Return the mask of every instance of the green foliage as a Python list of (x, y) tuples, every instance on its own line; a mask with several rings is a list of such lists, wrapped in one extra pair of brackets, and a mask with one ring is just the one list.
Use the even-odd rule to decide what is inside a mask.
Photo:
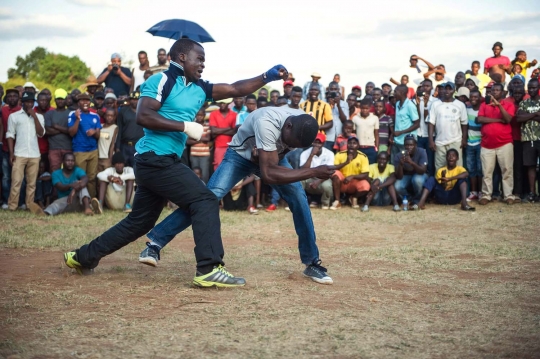
[(48, 88), (53, 91), (58, 88), (62, 88), (68, 91), (81, 85), (86, 82), (86, 78), (91, 74), (90, 70), (86, 64), (77, 56), (70, 57), (65, 55), (52, 53), (41, 47), (38, 47), (24, 57), (18, 56), (16, 62), (16, 68), (10, 68), (8, 71), (8, 80), (4, 85), (5, 88), (11, 88), (19, 85), (23, 85), (26, 81), (30, 81), (34, 83), (38, 89)]

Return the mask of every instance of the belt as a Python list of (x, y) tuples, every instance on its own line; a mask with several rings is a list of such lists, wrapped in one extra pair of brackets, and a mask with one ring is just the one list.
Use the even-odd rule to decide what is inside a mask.
[(137, 141), (122, 141), (123, 144), (126, 144), (130, 146), (135, 146), (136, 142)]

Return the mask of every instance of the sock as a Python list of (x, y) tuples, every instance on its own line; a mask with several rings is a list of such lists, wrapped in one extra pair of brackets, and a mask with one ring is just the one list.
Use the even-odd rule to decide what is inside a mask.
[(162, 247), (160, 245), (153, 241), (150, 241), (150, 245), (155, 246), (159, 248), (161, 251)]
[(203, 275), (207, 274), (213, 271), (214, 265), (207, 265), (205, 266), (197, 267), (197, 272)]

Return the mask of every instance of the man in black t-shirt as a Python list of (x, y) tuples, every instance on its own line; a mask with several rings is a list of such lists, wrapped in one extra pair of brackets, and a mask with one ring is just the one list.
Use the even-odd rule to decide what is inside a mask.
[(125, 159), (126, 166), (133, 167), (134, 163), (135, 145), (139, 139), (143, 137), (144, 135), (143, 127), (137, 124), (136, 119), (136, 111), (140, 95), (141, 94), (135, 91), (130, 94), (129, 106), (122, 106), (118, 114), (117, 120), (118, 130), (118, 134), (115, 146), (116, 152), (121, 151)]
[(128, 94), (131, 86), (132, 79), (132, 75), (131, 71), (127, 68), (121, 66), (121, 57), (119, 53), (114, 53), (111, 57), (111, 63), (103, 71), (99, 76), (97, 80), (99, 84), (105, 83), (107, 87), (112, 88), (116, 96), (124, 95)]

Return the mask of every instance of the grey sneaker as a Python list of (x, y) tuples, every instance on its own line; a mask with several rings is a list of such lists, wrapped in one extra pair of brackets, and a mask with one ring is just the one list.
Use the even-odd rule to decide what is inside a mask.
[(394, 205), (393, 207), (393, 211), (395, 212), (399, 212), (401, 209), (399, 205)]
[(361, 210), (363, 212), (367, 212), (369, 211), (369, 207), (368, 205), (364, 205)]
[(207, 274), (201, 274), (198, 270), (193, 280), (193, 285), (200, 287), (235, 287), (244, 286), (246, 283), (245, 279), (240, 277), (236, 277), (227, 271), (222, 265), (219, 265), (214, 267), (213, 271)]
[(148, 241), (146, 244), (147, 246), (141, 253), (139, 257), (139, 262), (148, 265), (155, 267), (157, 266), (158, 262), (160, 259), (160, 248), (155, 245), (151, 245)]
[(327, 285), (333, 284), (333, 280), (327, 273), (327, 269), (321, 266), (321, 260), (319, 260), (307, 266), (303, 273), (304, 276), (309, 278), (318, 283), (323, 284), (329, 284)]

